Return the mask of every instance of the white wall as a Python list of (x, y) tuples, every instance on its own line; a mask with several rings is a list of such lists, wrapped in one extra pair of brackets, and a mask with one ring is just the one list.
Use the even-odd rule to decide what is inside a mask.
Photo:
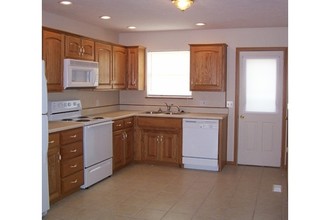
[[(195, 31), (178, 31), (131, 33), (125, 33), (119, 34), (119, 43), (125, 45), (142, 45), (146, 47), (148, 51), (173, 50), (189, 50), (189, 44), (198, 43), (224, 43), (228, 44), (227, 65), (227, 91), (225, 95), (228, 101), (235, 101), (235, 55), (237, 47), (288, 47), (288, 30), (287, 26), (282, 28), (260, 28), (238, 29), (199, 30)], [(212, 93), (202, 92), (206, 95), (195, 95), (193, 104), (203, 103), (200, 101), (206, 101), (206, 105), (203, 107), (215, 106), (219, 108), (224, 107), (223, 94), (219, 93)], [(154, 100), (150, 101), (146, 99), (143, 93), (139, 92), (135, 93), (131, 92), (120, 92), (120, 102), (125, 104), (144, 103), (153, 104), (158, 102), (162, 104), (164, 100)], [(228, 161), (234, 161), (234, 107), (228, 110), (229, 117), (228, 126)], [(178, 104), (182, 102), (186, 105), (186, 101), (172, 100)], [(207, 111), (210, 109), (206, 108), (205, 109), (201, 109), (201, 111)], [(220, 100), (215, 100), (218, 96)]]

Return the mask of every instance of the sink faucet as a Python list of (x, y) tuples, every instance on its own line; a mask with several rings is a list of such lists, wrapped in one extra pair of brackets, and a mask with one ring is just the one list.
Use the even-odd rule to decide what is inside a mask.
[(165, 102), (166, 108), (168, 113), (169, 112), (171, 111), (171, 106), (172, 108), (173, 104), (169, 105)]
[(178, 105), (175, 106), (180, 114), (181, 110), (179, 106)]

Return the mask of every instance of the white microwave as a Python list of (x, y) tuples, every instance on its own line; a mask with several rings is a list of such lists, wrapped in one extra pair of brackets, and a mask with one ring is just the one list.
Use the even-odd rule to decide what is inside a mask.
[(98, 66), (98, 62), (70, 59), (64, 59), (64, 64), (63, 79), (64, 89), (73, 88), (87, 88), (94, 87), (98, 86), (98, 73), (99, 71)]

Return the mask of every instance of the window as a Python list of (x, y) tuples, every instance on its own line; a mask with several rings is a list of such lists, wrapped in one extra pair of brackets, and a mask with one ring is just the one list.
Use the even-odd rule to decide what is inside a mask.
[(191, 97), (191, 92), (189, 87), (190, 59), (190, 51), (167, 51), (165, 52), (148, 52), (147, 57), (148, 61), (147, 76), (147, 96), (150, 97), (154, 96), (179, 97)]

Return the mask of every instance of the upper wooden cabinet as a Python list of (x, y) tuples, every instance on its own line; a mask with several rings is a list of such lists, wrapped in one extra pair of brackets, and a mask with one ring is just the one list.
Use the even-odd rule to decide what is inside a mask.
[(65, 57), (68, 58), (79, 59), (90, 60), (94, 60), (94, 41), (91, 39), (81, 37), (77, 36), (66, 35), (65, 38)]
[(130, 46), (132, 47), (127, 47), (128, 53), (128, 64), (127, 85), (127, 89), (136, 90), (144, 90), (145, 86), (145, 68), (146, 50), (144, 47), (138, 46)]
[(45, 71), (46, 75), (48, 92), (54, 92), (63, 90), (63, 70), (64, 48), (64, 34), (47, 30), (43, 30), (42, 35), (43, 33), (42, 40), (42, 58), (45, 62)]
[(227, 59), (227, 44), (190, 44), (190, 91), (226, 91)]
[(97, 88), (100, 89), (112, 89), (113, 66), (113, 54), (112, 45), (98, 42), (96, 42), (95, 45), (95, 59), (99, 64), (99, 84)]
[(112, 84), (112, 88), (117, 89), (124, 89), (126, 88), (126, 84), (127, 64), (127, 48), (122, 46), (113, 46), (113, 73)]

